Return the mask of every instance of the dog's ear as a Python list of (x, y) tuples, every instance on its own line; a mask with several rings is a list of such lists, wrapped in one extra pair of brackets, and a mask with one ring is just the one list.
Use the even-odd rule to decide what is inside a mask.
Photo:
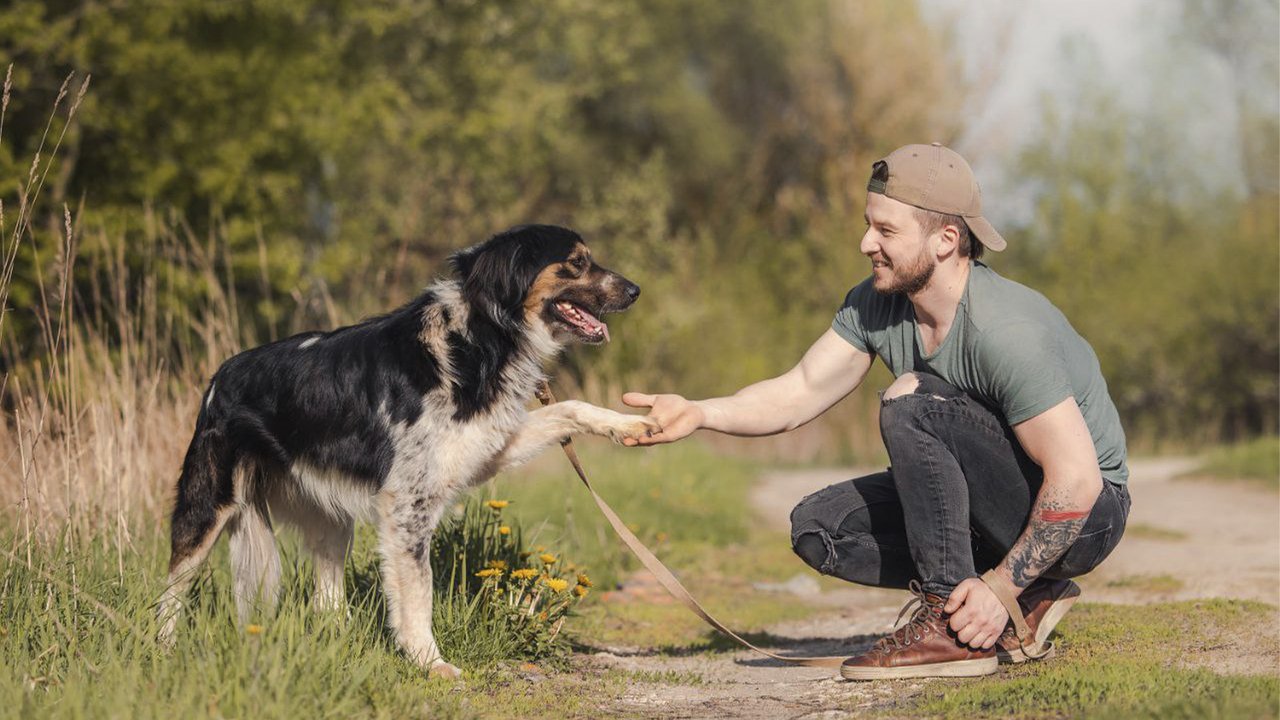
[(523, 318), (523, 302), (539, 270), (530, 248), (525, 248), (519, 237), (511, 233), (503, 233), (485, 242), (454, 254), (450, 259), (462, 287), (463, 297), (475, 308), (481, 309), (496, 322), (505, 325), (522, 322)]

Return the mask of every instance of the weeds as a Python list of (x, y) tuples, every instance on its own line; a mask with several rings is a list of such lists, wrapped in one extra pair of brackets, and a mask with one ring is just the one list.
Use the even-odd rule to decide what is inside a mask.
[(490, 667), (499, 660), (528, 660), (563, 659), (570, 651), (561, 631), (573, 608), (588, 594), (593, 582), (543, 545), (525, 550), (519, 525), (508, 524), (501, 513), (508, 501), (473, 499), (455, 516), (443, 522), (432, 544), (432, 563), (438, 600), (435, 616), (436, 632), (443, 647), (454, 649), (450, 658), (472, 667)]
[(1205, 454), (1202, 464), (1191, 474), (1197, 477), (1207, 476), (1229, 480), (1248, 480), (1271, 489), (1280, 489), (1280, 436), (1265, 436), (1247, 442), (1218, 447)]

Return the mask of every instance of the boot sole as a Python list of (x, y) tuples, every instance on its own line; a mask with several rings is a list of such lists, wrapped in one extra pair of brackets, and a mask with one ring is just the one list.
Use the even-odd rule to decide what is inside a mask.
[(988, 675), (997, 672), (999, 664), (997, 658), (993, 657), (909, 666), (883, 668), (879, 667), (858, 667), (842, 666), (840, 673), (843, 678), (849, 680), (876, 680), (930, 677), (974, 677)]
[[(1038, 626), (1035, 639), (1044, 648), (1045, 642), (1056, 626), (1079, 598), (1080, 592), (1078, 585), (1072, 583), (1062, 597), (1052, 603)], [(1051, 643), (1043, 656), (1033, 658), (1027, 655), (1020, 647), (1007, 651), (997, 646), (997, 659), (1002, 664), (1017, 664), (1033, 660), (1041, 660), (1053, 658), (1056, 653), (1056, 649)]]

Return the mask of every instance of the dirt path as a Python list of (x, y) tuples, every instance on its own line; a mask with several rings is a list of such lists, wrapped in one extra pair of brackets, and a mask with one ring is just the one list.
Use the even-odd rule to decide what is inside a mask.
[[(1275, 492), (1242, 484), (1176, 479), (1193, 465), (1183, 458), (1132, 461), (1131, 493), (1134, 500), (1126, 538), (1108, 560), (1082, 582), (1086, 601), (1141, 603), (1205, 597), (1247, 598), (1280, 605), (1280, 497)], [(829, 670), (786, 666), (746, 651), (676, 657), (622, 651), (596, 654), (589, 663), (653, 673), (674, 673), (693, 682), (677, 684), (639, 683), (629, 688), (619, 712), (644, 717), (679, 718), (804, 718), (808, 720), (854, 717), (857, 707), (869, 706), (918, 686), (893, 683), (847, 683), (834, 678)], [(891, 628), (906, 595), (899, 592), (848, 587), (806, 594), (803, 601), (832, 607), (832, 611), (801, 621), (767, 627), (774, 649), (793, 655), (845, 654), (860, 649)], [(752, 501), (765, 523), (785, 529), (790, 508), (807, 493), (863, 473), (848, 469), (775, 472), (765, 475), (752, 491)], [(1214, 667), (1220, 671), (1275, 666), (1275, 650), (1241, 637), (1234, 660)], [(797, 579), (779, 578), (778, 588), (813, 589), (797, 560)], [(1269, 618), (1274, 637), (1280, 629), (1280, 610)]]

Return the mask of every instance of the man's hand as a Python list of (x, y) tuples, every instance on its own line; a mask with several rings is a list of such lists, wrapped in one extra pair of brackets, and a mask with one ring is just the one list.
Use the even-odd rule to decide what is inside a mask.
[(951, 614), (949, 625), (957, 634), (959, 641), (973, 648), (987, 649), (993, 646), (1003, 632), (1009, 619), (1007, 612), (993, 591), (979, 578), (969, 578), (957, 585), (944, 606), (944, 611)]
[(650, 408), (649, 416), (659, 424), (662, 430), (649, 436), (636, 439), (627, 439), (622, 443), (627, 446), (650, 445), (673, 442), (682, 439), (701, 427), (705, 420), (705, 411), (696, 403), (676, 394), (663, 394), (655, 395), (636, 392), (628, 392), (623, 395), (622, 401), (630, 407)]

